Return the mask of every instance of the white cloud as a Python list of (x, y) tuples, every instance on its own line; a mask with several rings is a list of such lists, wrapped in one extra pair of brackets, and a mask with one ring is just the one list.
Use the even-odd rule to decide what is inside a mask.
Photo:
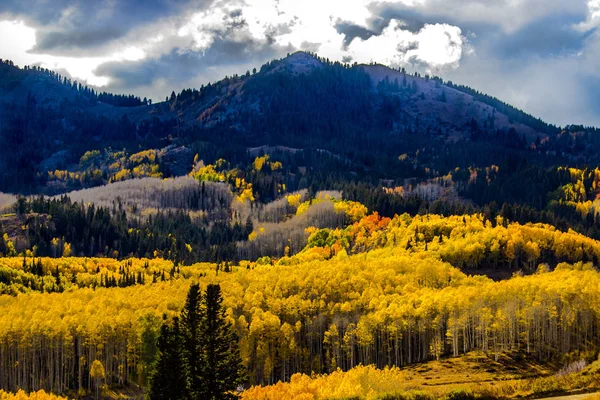
[[(373, 61), (390, 64), (425, 63), (433, 69), (450, 65), (456, 66), (461, 58), (464, 39), (459, 28), (445, 24), (426, 25), (420, 32), (414, 33), (404, 30), (398, 21), (392, 21), (382, 34), (363, 41), (359, 39), (353, 41), (349, 47), (344, 48), (344, 35), (337, 31), (335, 25), (340, 20), (367, 28), (367, 22), (372, 15), (368, 8), (378, 2), (370, 0), (303, 0), (248, 0), (244, 1), (216, 1), (210, 8), (188, 15), (172, 16), (163, 20), (152, 21), (105, 46), (98, 56), (72, 57), (28, 53), (36, 45), (35, 30), (27, 27), (21, 22), (3, 22), (0, 26), (0, 39), (19, 37), (17, 41), (1, 40), (12, 45), (8, 48), (4, 47), (0, 50), (0, 57), (10, 58), (21, 64), (40, 64), (48, 68), (59, 68), (67, 70), (72, 76), (96, 85), (106, 85), (111, 77), (96, 76), (94, 72), (99, 65), (109, 61), (140, 60), (147, 58), (158, 58), (176, 49), (180, 52), (192, 51), (203, 52), (210, 48), (218, 36), (226, 36), (227, 40), (242, 42), (250, 40), (260, 43), (271, 41), (277, 46), (303, 49), (306, 45), (317, 49), (320, 55), (335, 60), (341, 60), (350, 56), (356, 61), (365, 62)], [(67, 23), (71, 20), (74, 9), (65, 7), (60, 18)], [(400, 4), (417, 5), (427, 0), (405, 0)], [(416, 48), (411, 48), (416, 43)]]
[(463, 50), (466, 40), (462, 35), (460, 28), (446, 24), (427, 24), (419, 31), (415, 33), (403, 29), (402, 21), (391, 20), (390, 24), (383, 31), (381, 35), (371, 37), (365, 40), (358, 38), (353, 41), (347, 49), (355, 61), (362, 63), (373, 61), (395, 66), (404, 66), (417, 63), (427, 65), (429, 70), (436, 70), (448, 67), (457, 67), (463, 54)]
[(109, 77), (98, 76), (94, 74), (94, 70), (101, 64), (110, 61), (139, 60), (144, 58), (145, 54), (141, 49), (131, 46), (125, 48), (106, 57), (65, 57), (42, 54), (34, 54), (27, 52), (36, 45), (35, 29), (27, 27), (22, 21), (0, 21), (0, 42), (3, 43), (0, 57), (10, 59), (18, 65), (39, 65), (44, 68), (56, 70), (66, 70), (72, 77), (96, 86), (103, 86), (109, 83)]
[(34, 56), (28, 55), (25, 50), (31, 49), (36, 44), (35, 30), (24, 25), (24, 23), (15, 21), (0, 21), (0, 41), (2, 45), (0, 52), (0, 57), (13, 60), (16, 64), (25, 64), (30, 63)]
[(581, 31), (587, 31), (596, 27), (600, 24), (600, 0), (588, 0), (587, 6), (588, 10), (588, 14), (586, 20), (576, 25), (575, 28)]

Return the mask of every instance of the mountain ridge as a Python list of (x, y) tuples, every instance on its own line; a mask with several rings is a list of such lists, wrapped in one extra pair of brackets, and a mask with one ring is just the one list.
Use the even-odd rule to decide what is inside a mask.
[[(6, 61), (0, 65), (0, 124), (5, 127), (2, 137), (8, 145), (1, 150), (0, 191), (36, 193), (60, 176), (81, 181), (73, 190), (108, 181), (119, 171), (109, 172), (109, 164), (89, 168), (79, 160), (88, 152), (109, 149), (104, 162), (113, 164), (117, 149), (125, 149), (130, 156), (142, 150), (180, 148), (209, 162), (221, 157), (243, 165), (247, 165), (250, 149), (261, 148), (273, 154), (277, 148), (300, 149), (313, 157), (328, 157), (350, 179), (354, 176), (373, 182), (403, 183), (407, 179), (431, 179), (450, 173), (457, 168), (485, 168), (491, 165), (513, 167), (522, 160), (548, 166), (586, 163), (599, 158), (595, 146), (600, 146), (594, 129), (561, 130), (494, 98), (436, 77), (423, 76), (377, 64), (346, 64), (330, 61), (307, 52), (297, 52), (281, 59), (271, 61), (251, 73), (229, 76), (196, 89), (186, 89), (157, 104), (131, 96), (102, 93), (39, 67), (21, 69)], [(170, 159), (158, 157), (157, 164), (147, 165), (146, 170), (158, 168), (163, 176), (171, 176), (175, 170), (169, 168)], [(140, 166), (125, 160), (118, 164), (127, 171)], [(301, 165), (308, 165), (302, 153), (293, 154)], [(120, 176), (132, 176), (124, 171)]]
[[(458, 105), (474, 103), (490, 113), (494, 107), (478, 101), (471, 95), (460, 90), (450, 82), (450, 86), (439, 78), (406, 73), (381, 64), (348, 64), (334, 63), (364, 70), (371, 78), (375, 87), (387, 78), (391, 81), (395, 79), (402, 81), (405, 76), (409, 86), (413, 81), (417, 84), (419, 92), (423, 92), (427, 95), (440, 95), (443, 89), (454, 96), (446, 103), (450, 103), (458, 97), (463, 103)], [(13, 88), (1, 85), (6, 91), (0, 100), (26, 101), (26, 96), (31, 92), (39, 100), (43, 102), (56, 101), (63, 98), (73, 99), (77, 93), (63, 85), (49, 80), (43, 74), (27, 75), (23, 80), (24, 84)], [(114, 118), (116, 114), (121, 113), (131, 117), (136, 121), (153, 116), (171, 117), (173, 109), (173, 99), (148, 105), (142, 105), (131, 107), (105, 107), (111, 105), (98, 101), (90, 111)], [(298, 51), (278, 60), (265, 64), (261, 70), (272, 63), (276, 65), (268, 70), (268, 74), (279, 73), (307, 74), (324, 65), (323, 61), (316, 55), (302, 51)], [(536, 133), (534, 129), (522, 123), (511, 123), (507, 116), (498, 110), (499, 115), (495, 118), (500, 127), (514, 128), (518, 131), (532, 135)], [(427, 96), (426, 105), (438, 102), (437, 99)], [(230, 79), (227, 77), (208, 86), (217, 85)], [(1, 72), (5, 80), (7, 72), (4, 68)], [(239, 85), (234, 85), (230, 89), (238, 89)], [(457, 107), (450, 111), (456, 115)], [(521, 110), (515, 109), (520, 113), (527, 114)], [(473, 117), (483, 117), (474, 113)], [(13, 66), (22, 71), (28, 70)], [(14, 81), (8, 86), (14, 86)], [(449, 122), (447, 117), (443, 122)], [(430, 112), (434, 113), (440, 109)], [(417, 112), (422, 111), (421, 107)]]
[[(408, 111), (413, 118), (422, 115), (427, 119), (431, 120), (432, 124), (440, 123), (449, 125), (459, 129), (469, 124), (474, 118), (480, 125), (485, 118), (493, 118), (493, 126), (502, 129), (514, 128), (518, 133), (526, 135), (531, 143), (539, 136), (543, 138), (544, 134), (523, 123), (509, 121), (510, 117), (490, 105), (476, 99), (470, 94), (448, 85), (438, 78), (422, 77), (416, 74), (412, 75), (380, 64), (353, 64), (355, 65), (333, 63), (363, 70), (370, 76), (375, 90), (379, 84), (388, 80), (391, 85), (395, 79), (399, 83), (407, 82), (403, 85), (412, 89), (413, 81), (416, 86), (415, 98), (411, 105), (413, 109)], [(296, 52), (284, 58), (274, 61), (274, 65), (264, 72), (268, 74), (280, 73), (309, 74), (324, 66), (324, 62), (316, 56), (305, 52)], [(236, 82), (229, 88), (237, 94), (240, 89), (243, 93), (243, 88), (246, 82)], [(210, 116), (205, 113), (196, 118), (196, 123), (210, 122)], [(420, 100), (417, 96), (423, 92), (425, 99)], [(515, 109), (517, 113), (528, 115), (520, 110)], [(254, 77), (245, 75), (248, 80)], [(444, 101), (439, 101), (445, 96)]]

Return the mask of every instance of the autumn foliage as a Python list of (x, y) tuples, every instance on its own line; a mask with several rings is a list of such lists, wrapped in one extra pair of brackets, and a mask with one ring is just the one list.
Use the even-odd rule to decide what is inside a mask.
[[(451, 217), (402, 215), (391, 219), (372, 214), (343, 229), (312, 229), (307, 248), (296, 255), (266, 262), (241, 262), (220, 270), (212, 263), (178, 266), (167, 260), (126, 260), (70, 258), (41, 260), (44, 283), (55, 284), (57, 274), (64, 285), (62, 293), (42, 293), (16, 281), (5, 285), (9, 288), (20, 284), (23, 290), (0, 296), (0, 387), (11, 390), (90, 391), (95, 387), (89, 371), (95, 359), (103, 364), (106, 385), (144, 384), (154, 358), (151, 350), (164, 315), (171, 319), (182, 307), (190, 284), (198, 281), (203, 289), (212, 282), (221, 284), (227, 316), (240, 339), (241, 355), (252, 384), (270, 384), (291, 380), (309, 388), (314, 384), (296, 373), (331, 373), (332, 385), (351, 385), (353, 374), (337, 382), (336, 370), (347, 371), (362, 365), (374, 365), (352, 373), (369, 378), (370, 368), (391, 368), (478, 350), (494, 358), (507, 351), (517, 351), (539, 360), (559, 359), (574, 352), (594, 352), (600, 348), (598, 336), (600, 311), (600, 274), (592, 267), (599, 261), (600, 243), (573, 232), (561, 232), (547, 225), (523, 225), (471, 215)], [(484, 276), (469, 276), (456, 267), (493, 267), (497, 265), (526, 270), (533, 274), (515, 273), (512, 278), (496, 282)], [(144, 274), (145, 279), (127, 285), (102, 287), (107, 276), (121, 277), (124, 270), (131, 275)], [(0, 259), (5, 272), (23, 274), (23, 258)], [(368, 384), (393, 384), (386, 377)]]
[(10, 393), (0, 390), (0, 400), (67, 400), (67, 398), (47, 393), (43, 390), (38, 391), (27, 394), (23, 390), (19, 390), (16, 394)]

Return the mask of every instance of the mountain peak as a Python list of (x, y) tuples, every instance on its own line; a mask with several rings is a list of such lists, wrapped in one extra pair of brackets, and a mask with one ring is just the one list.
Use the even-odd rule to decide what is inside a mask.
[(321, 68), (324, 64), (318, 58), (311, 54), (303, 51), (297, 51), (280, 60), (279, 65), (272, 71), (281, 71), (283, 70), (294, 73), (306, 73), (311, 71), (317, 68)]

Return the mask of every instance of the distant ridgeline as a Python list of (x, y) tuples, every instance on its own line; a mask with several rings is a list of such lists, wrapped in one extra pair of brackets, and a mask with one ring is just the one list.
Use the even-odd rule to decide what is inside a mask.
[[(96, 90), (49, 70), (38, 67), (17, 68), (11, 61), (2, 61), (0, 67), (0, 123), (3, 128), (0, 133), (0, 137), (5, 145), (0, 150), (0, 191), (11, 192), (35, 193), (40, 191), (55, 192), (47, 184), (47, 174), (57, 169), (71, 169), (87, 151), (113, 146), (120, 148), (131, 146), (154, 147), (168, 144), (167, 135), (174, 123), (168, 119), (148, 118), (142, 122), (129, 119), (127, 110), (149, 107), (151, 102), (132, 95), (117, 95)], [(144, 134), (144, 139), (137, 144), (138, 134)], [(105, 181), (92, 180), (96, 185)]]
[(487, 95), (469, 87), (464, 85), (454, 85), (451, 80), (443, 83), (449, 87), (450, 87), (471, 95), (476, 99), (495, 108), (497, 110), (509, 116), (510, 119), (531, 127), (540, 132), (548, 134), (556, 134), (559, 128), (531, 115), (526, 113), (519, 109), (492, 96)]
[[(81, 97), (94, 102), (100, 102), (118, 107), (132, 107), (151, 104), (153, 102), (145, 98), (142, 101), (139, 97), (132, 95), (126, 95), (114, 94), (106, 92), (99, 92), (95, 89), (64, 76), (51, 70), (37, 66), (24, 66), (22, 70), (27, 74), (45, 76), (56, 82), (65, 86), (66, 88), (71, 89)], [(0, 60), (0, 65), (3, 82), (6, 77), (15, 72), (10, 69), (17, 68), (11, 60)], [(12, 84), (18, 84), (15, 80)]]

